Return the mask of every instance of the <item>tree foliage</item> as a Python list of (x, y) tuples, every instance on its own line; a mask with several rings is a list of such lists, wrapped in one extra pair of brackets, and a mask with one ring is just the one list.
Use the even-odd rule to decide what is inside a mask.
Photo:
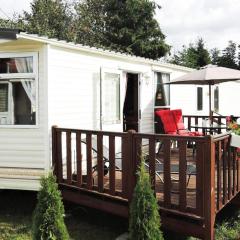
[(48, 37), (52, 38), (56, 38), (62, 40), (69, 40), (67, 41), (73, 40), (74, 36), (72, 25), (72, 16), (70, 12), (68, 4), (62, 0), (34, 0), (31, 4), (31, 12), (29, 13), (25, 11), (22, 17), (21, 17), (24, 23), (23, 29), (30, 33), (48, 36)]
[(160, 219), (158, 205), (156, 198), (153, 191), (151, 187), (149, 175), (150, 174), (146, 173), (144, 164), (142, 159), (140, 168), (138, 172), (138, 178), (130, 208), (130, 223), (129, 228), (130, 236), (130, 240), (162, 240), (163, 238), (162, 234), (160, 230)]
[(58, 191), (55, 177), (51, 174), (47, 177), (41, 179), (41, 188), (38, 194), (38, 202), (36, 208), (34, 212), (33, 221), (33, 240), (68, 240), (69, 236), (65, 225), (63, 217), (64, 213), (64, 208), (61, 200), (61, 196), (59, 191)]
[(153, 0), (79, 0), (75, 1), (65, 0), (34, 0), (31, 4), (31, 10), (29, 13), (25, 11), (23, 15), (18, 17), (17, 21), (11, 22), (17, 26), (21, 25), (22, 29), (30, 33), (42, 35), (63, 40), (72, 41), (86, 45), (105, 48), (112, 50), (149, 58), (157, 59), (167, 54), (170, 50), (170, 46), (165, 43), (165, 36), (162, 32), (157, 21), (154, 17), (157, 6)]
[(75, 25), (77, 29), (77, 34), (76, 41), (93, 46), (98, 46), (117, 51), (124, 52), (135, 55), (155, 59), (160, 58), (170, 51), (170, 46), (165, 43), (165, 37), (160, 28), (158, 23), (154, 17), (155, 11), (157, 6), (153, 1), (147, 0), (110, 0), (106, 1), (102, 0), (97, 1), (95, 0), (83, 0), (76, 5), (77, 18), (76, 19)]
[(237, 44), (232, 41), (229, 41), (228, 44), (229, 45), (220, 52), (219, 50), (215, 49), (212, 52), (212, 62), (219, 66), (231, 68), (236, 69), (240, 69), (240, 59), (238, 54), (237, 53)]
[(170, 62), (175, 64), (184, 66), (192, 68), (196, 68), (198, 69), (210, 63), (211, 62), (210, 55), (207, 49), (205, 48), (203, 39), (201, 38), (199, 38), (195, 43), (195, 44), (190, 43), (189, 46), (183, 46), (183, 49), (173, 56), (170, 60)]

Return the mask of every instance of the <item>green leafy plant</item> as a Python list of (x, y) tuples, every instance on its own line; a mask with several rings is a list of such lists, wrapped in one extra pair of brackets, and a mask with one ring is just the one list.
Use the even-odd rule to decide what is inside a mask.
[(160, 229), (160, 220), (159, 209), (157, 201), (153, 191), (151, 188), (150, 178), (148, 173), (146, 171), (144, 164), (144, 160), (142, 159), (139, 171), (138, 172), (138, 178), (130, 208), (130, 223), (129, 228), (130, 236), (130, 240), (162, 240), (163, 238), (162, 233)]
[(41, 188), (38, 194), (38, 202), (36, 208), (34, 212), (33, 221), (33, 240), (69, 240), (69, 235), (67, 229), (64, 222), (64, 209), (62, 201), (60, 192), (57, 188), (56, 178), (53, 174), (49, 174), (48, 176), (41, 179)]
[(240, 125), (235, 122), (231, 122), (233, 123), (229, 123), (228, 127), (231, 131), (237, 135), (240, 135)]

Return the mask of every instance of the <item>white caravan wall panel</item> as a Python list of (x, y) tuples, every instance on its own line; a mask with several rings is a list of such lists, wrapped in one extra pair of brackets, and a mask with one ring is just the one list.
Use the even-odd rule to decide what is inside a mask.
[(98, 54), (90, 54), (51, 46), (49, 54), (49, 128), (53, 125), (57, 125), (61, 127), (79, 128), (86, 129), (100, 129), (100, 69), (105, 68), (127, 72), (138, 73), (143, 76), (150, 75), (148, 86), (145, 85), (144, 78), (143, 81), (144, 87), (141, 93), (141, 99), (142, 107), (144, 110), (142, 116), (146, 121), (141, 125), (142, 128), (145, 123), (152, 126), (145, 128), (152, 132), (153, 107), (152, 106), (152, 87), (153, 82), (151, 78), (151, 66), (146, 64), (138, 64), (122, 60), (118, 58), (96, 55)]
[[(0, 52), (37, 52), (39, 57), (38, 58), (39, 63), (38, 74), (38, 122), (37, 126), (29, 127), (18, 126), (0, 127), (0, 188), (19, 189), (29, 189), (33, 190), (38, 188), (40, 182), (35, 179), (40, 177), (49, 165), (49, 152), (45, 150), (49, 147), (47, 139), (48, 138), (47, 127), (46, 105), (47, 101), (45, 94), (46, 83), (44, 77), (44, 60), (46, 62), (43, 45), (34, 45), (34, 48), (29, 47), (29, 44), (18, 44), (18, 41), (4, 46), (0, 45)], [(4, 174), (3, 170), (10, 173), (8, 175)], [(38, 174), (33, 173), (33, 172), (37, 170)], [(31, 178), (31, 170), (33, 175)], [(27, 174), (24, 174), (24, 170)]]

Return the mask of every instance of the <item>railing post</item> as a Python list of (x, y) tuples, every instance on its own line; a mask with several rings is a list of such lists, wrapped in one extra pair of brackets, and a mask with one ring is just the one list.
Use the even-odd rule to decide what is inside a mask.
[(57, 137), (56, 130), (57, 126), (55, 125), (53, 126), (52, 127), (52, 167), (53, 173), (56, 177), (58, 176), (57, 171), (58, 167), (57, 166), (58, 163), (57, 158)]
[(204, 239), (209, 240), (214, 240), (214, 233), (215, 211), (215, 145), (213, 141), (211, 136), (208, 136), (206, 144), (206, 148), (204, 160), (204, 200), (204, 210), (205, 226), (205, 230)]
[(128, 154), (127, 152), (128, 158), (129, 167), (128, 174), (128, 197), (129, 203), (131, 202), (133, 195), (134, 189), (136, 185), (137, 177), (136, 173), (137, 169), (136, 155), (137, 153), (136, 145), (134, 141), (134, 137), (132, 136), (137, 132), (134, 130), (129, 130), (128, 133), (127, 138), (128, 136)]

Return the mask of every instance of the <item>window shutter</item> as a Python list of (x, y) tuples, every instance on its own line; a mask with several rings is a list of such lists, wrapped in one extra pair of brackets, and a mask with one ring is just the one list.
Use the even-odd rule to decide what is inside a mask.
[(0, 84), (0, 112), (7, 112), (8, 110), (8, 84)]

